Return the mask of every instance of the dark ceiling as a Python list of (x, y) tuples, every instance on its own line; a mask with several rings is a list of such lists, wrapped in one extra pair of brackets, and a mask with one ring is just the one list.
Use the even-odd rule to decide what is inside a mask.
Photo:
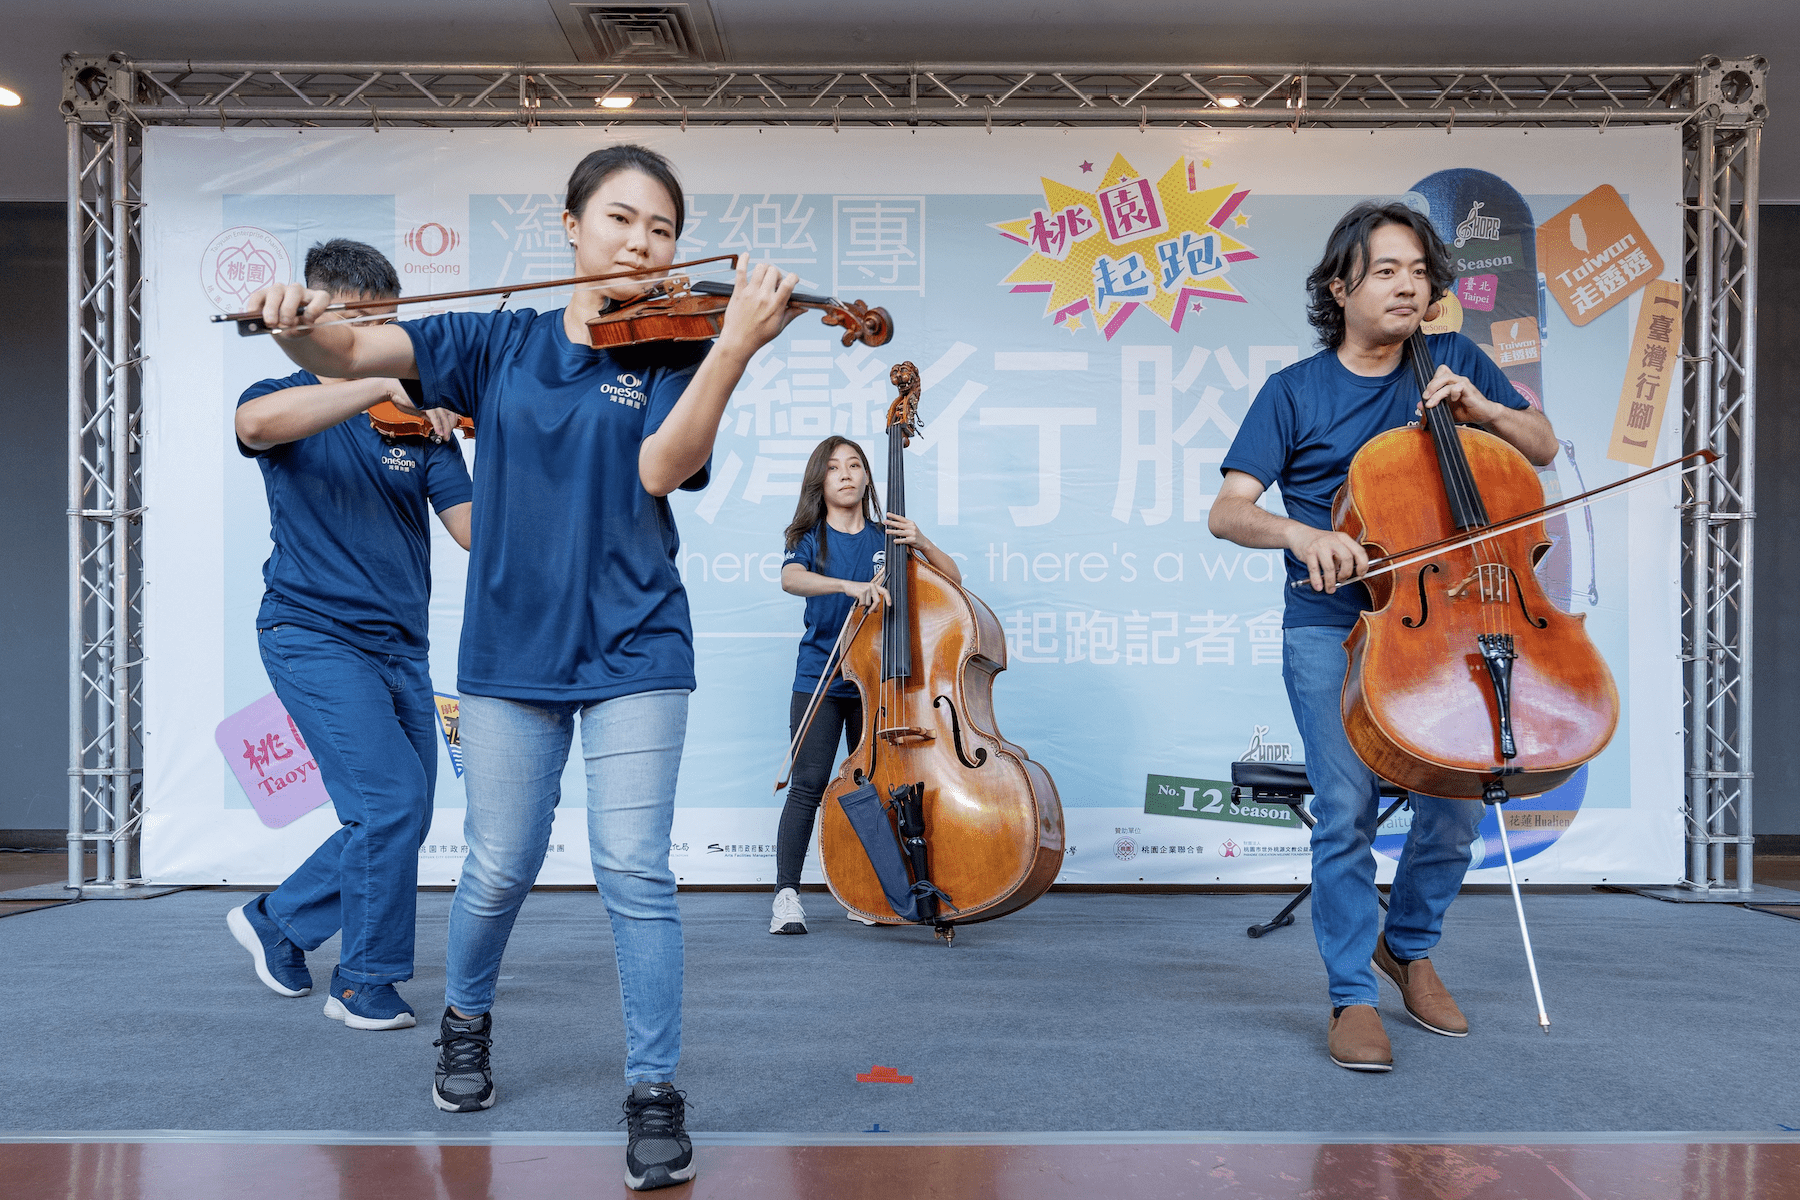
[[(1800, 203), (1800, 91), (1792, 81), (1800, 50), (1800, 4), (1790, 0), (1608, 0), (1398, 5), (1389, 0), (1264, 0), (1241, 6), (1190, 0), (984, 0), (909, 0), (891, 5), (854, 0), (711, 0), (728, 58), (748, 62), (950, 62), (1437, 63), (1677, 63), (1708, 56), (1764, 56), (1772, 63), (1761, 181), (1764, 201)], [(61, 200), (64, 195), (64, 140), (58, 107), (62, 53), (121, 51), (138, 58), (287, 61), (571, 62), (577, 58), (549, 0), (315, 0), (302, 6), (226, 0), (0, 0), (7, 35), (0, 47), (0, 83), (24, 94), (25, 107), (0, 110), (0, 200)]]

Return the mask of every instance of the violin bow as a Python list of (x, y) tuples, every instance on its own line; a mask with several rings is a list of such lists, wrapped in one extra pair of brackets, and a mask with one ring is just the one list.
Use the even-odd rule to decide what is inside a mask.
[[(1616, 492), (1622, 494), (1643, 485), (1653, 476), (1667, 469), (1680, 467), (1678, 474), (1684, 474), (1717, 461), (1720, 456), (1714, 450), (1702, 449), (1566, 499), (1511, 517), (1468, 534), (1460, 534), (1373, 560), (1366, 571), (1345, 582), (1360, 582), (1425, 561), (1441, 553), (1470, 546), (1588, 504), (1605, 494)], [(1308, 579), (1291, 582), (1290, 587), (1311, 586)]]
[[(602, 274), (572, 277), (531, 283), (520, 283), (445, 293), (337, 302), (328, 306), (317, 315), (337, 312), (358, 313), (366, 310), (429, 302), (444, 302), (498, 295), (504, 298), (515, 292), (545, 289), (569, 288), (616, 279), (661, 276), (712, 263), (729, 261), (731, 270), (736, 271), (739, 255), (727, 254), (672, 264), (666, 267), (648, 267)], [(264, 321), (260, 311), (212, 315), (211, 323), (235, 323), (242, 337), (274, 332)]]

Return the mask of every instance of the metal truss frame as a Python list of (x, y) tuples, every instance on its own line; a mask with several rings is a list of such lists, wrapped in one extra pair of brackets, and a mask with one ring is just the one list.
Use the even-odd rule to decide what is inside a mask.
[[(1688, 891), (1696, 895), (1751, 890), (1751, 645), (1757, 176), (1766, 64), (1761, 58), (1650, 65), (1012, 64), (710, 64), (326, 63), (139, 61), (120, 55), (65, 57), (63, 110), (68, 130), (70, 662), (69, 887), (114, 895), (142, 883), (133, 855), (142, 813), (142, 533), (150, 514), (142, 507), (140, 290), (141, 130), (151, 125), (302, 127), (777, 126), (1422, 128), (1677, 125), (1684, 129), (1686, 347), (1683, 408), (1685, 445), (1718, 449), (1721, 461), (1687, 487), (1684, 512), (1683, 647), (1686, 681)], [(84, 879), (82, 851), (96, 850), (97, 876)], [(1734, 876), (1726, 878), (1725, 847), (1737, 846)]]

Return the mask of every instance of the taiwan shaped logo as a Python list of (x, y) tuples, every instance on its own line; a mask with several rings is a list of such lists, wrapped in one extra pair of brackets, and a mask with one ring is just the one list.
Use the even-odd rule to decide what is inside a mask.
[(1082, 314), (1090, 314), (1106, 340), (1114, 337), (1134, 311), (1145, 308), (1178, 333), (1189, 315), (1202, 310), (1206, 299), (1243, 303), (1247, 300), (1227, 278), (1233, 264), (1258, 257), (1235, 233), (1250, 222), (1242, 206), (1250, 191), (1231, 184), (1204, 186), (1201, 175), (1211, 161), (1180, 158), (1154, 183), (1117, 154), (1092, 191), (1041, 178), (1046, 207), (992, 227), (1032, 252), (1001, 282), (1015, 293), (1048, 293), (1044, 315), (1072, 332), (1084, 327)]

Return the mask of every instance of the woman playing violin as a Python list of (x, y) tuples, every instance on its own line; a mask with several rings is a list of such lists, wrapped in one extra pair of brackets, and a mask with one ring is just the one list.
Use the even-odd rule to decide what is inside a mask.
[(790, 739), (801, 738), (794, 750), (791, 781), (778, 827), (775, 894), (770, 930), (771, 934), (805, 934), (807, 929), (797, 890), (822, 794), (831, 777), (840, 739), (854, 752), (860, 740), (863, 714), (859, 691), (850, 681), (838, 677), (827, 689), (803, 738), (799, 737), (814, 693), (836, 665), (831, 656), (841, 628), (857, 607), (870, 608), (889, 595), (875, 577), (882, 570), (887, 533), (892, 532), (898, 545), (914, 548), (955, 583), (962, 579), (955, 560), (931, 542), (909, 517), (889, 513), (883, 521), (876, 507), (873, 482), (861, 447), (849, 438), (833, 435), (817, 445), (806, 465), (794, 518), (786, 530), (781, 586), (787, 593), (806, 598), (805, 620), (790, 703)]
[[(496, 979), (511, 926), (547, 852), (563, 767), (577, 726), (586, 763), (590, 854), (614, 937), (626, 1030), (627, 1185), (637, 1189), (668, 1186), (694, 1177), (682, 1095), (672, 1087), (679, 1055), (683, 943), (668, 855), (674, 795), (694, 669), (689, 609), (676, 567), (677, 534), (667, 495), (703, 487), (724, 408), (750, 357), (786, 326), (795, 278), (764, 264), (747, 274), (741, 266), (717, 341), (605, 351), (590, 346), (587, 321), (648, 286), (643, 279), (616, 280), (575, 292), (565, 309), (443, 314), (390, 326), (313, 325), (329, 296), (293, 285), (266, 289), (251, 300), (293, 360), (320, 375), (419, 378), (425, 406), (473, 417), (481, 449), (476, 461), (473, 541), (459, 667), (469, 850), (450, 916), (447, 995), (433, 1095), (438, 1108), (464, 1113), (495, 1102), (488, 1056)], [(668, 267), (686, 216), (682, 190), (667, 160), (641, 146), (615, 145), (587, 155), (570, 176), (563, 219), (579, 275)]]

